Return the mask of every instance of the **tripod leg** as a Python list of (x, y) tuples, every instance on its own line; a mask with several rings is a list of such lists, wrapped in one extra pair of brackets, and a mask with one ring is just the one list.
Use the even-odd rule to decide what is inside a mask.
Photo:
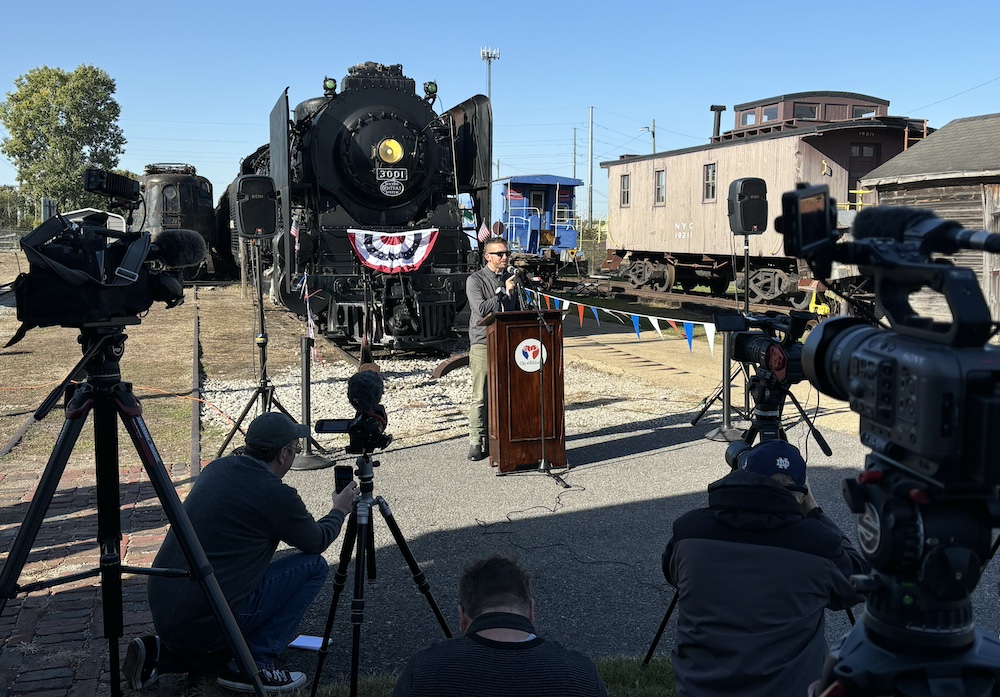
[(250, 410), (255, 404), (257, 399), (262, 393), (263, 388), (258, 386), (234, 424), (234, 425), (226, 437), (216, 454), (217, 458), (222, 456), (227, 446), (231, 441), (239, 429)]
[(398, 526), (387, 502), (380, 495), (376, 499), (381, 514), (388, 526), (398, 547), (404, 558), (411, 572), (414, 581), (420, 591), (425, 597), (447, 638), (451, 638), (452, 634), (444, 617), (430, 592), (430, 586), (424, 574), (411, 552)]
[[(200, 584), (226, 637), (236, 662), (244, 675), (250, 676), (257, 697), (266, 696), (254, 660), (246, 644), (235, 618), (191, 523), (179, 499), (141, 414), (141, 406), (124, 382), (116, 388), (115, 399), (118, 412), (142, 462), (162, 506), (181, 546), (191, 572), (191, 579)], [(117, 664), (112, 664), (112, 672), (117, 672)]]
[(643, 666), (648, 665), (652, 657), (666, 627), (670, 617), (675, 608), (678, 598), (680, 592), (675, 592), (662, 621), (646, 654), (643, 662)]
[(49, 459), (3, 567), (0, 573), (0, 613), (5, 608), (7, 601), (17, 596), (17, 581), (22, 571), (67, 464), (69, 456), (82, 430), (91, 402), (87, 401), (81, 405), (72, 402), (71, 397), (75, 391), (72, 387), (67, 393), (66, 418)]
[(357, 535), (357, 508), (360, 502), (356, 500), (351, 514), (348, 520), (338, 565), (334, 575), (332, 600), (318, 656), (317, 666), (311, 691), (310, 697), (316, 697), (319, 681), (328, 651), (328, 644), (331, 634), (339, 598), (346, 584), (347, 573)]
[(95, 457), (96, 463), (97, 535), (100, 551), (100, 569), (102, 600), (102, 615), (104, 636), (108, 643), (111, 687), (111, 695), (121, 695), (118, 640), (123, 636), (121, 558), (121, 510), (118, 447), (117, 416), (113, 405), (107, 395), (96, 398), (94, 412)]
[(371, 521), (371, 502), (363, 500), (357, 506), (357, 549), (354, 582), (354, 596), (351, 608), (352, 639), (351, 677), (350, 697), (357, 697), (358, 693), (361, 630), (364, 617), (365, 602), (364, 597), (366, 543), (369, 533), (369, 528)]

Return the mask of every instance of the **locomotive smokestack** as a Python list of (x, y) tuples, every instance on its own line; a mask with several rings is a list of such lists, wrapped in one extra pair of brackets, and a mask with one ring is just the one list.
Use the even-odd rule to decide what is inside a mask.
[(721, 113), (726, 110), (726, 105), (712, 105), (710, 108), (714, 115), (713, 135), (712, 140), (714, 141), (719, 137), (721, 129)]

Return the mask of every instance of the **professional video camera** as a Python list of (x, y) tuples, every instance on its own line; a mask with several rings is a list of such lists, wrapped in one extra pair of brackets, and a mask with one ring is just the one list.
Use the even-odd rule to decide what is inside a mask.
[[(148, 310), (154, 301), (161, 301), (171, 308), (184, 302), (179, 268), (201, 262), (207, 249), (200, 234), (188, 230), (166, 229), (153, 243), (148, 232), (118, 232), (107, 229), (107, 214), (97, 213), (76, 224), (59, 215), (48, 219), (20, 241), (29, 263), (29, 272), (20, 274), (14, 285), (18, 319), (23, 323), (7, 346), (17, 343), (32, 327), (57, 326), (77, 328), (99, 325), (138, 323), (136, 316)], [(124, 176), (98, 170), (87, 170), (84, 190), (108, 196), (110, 205), (118, 204), (128, 207), (140, 200), (139, 183)]]
[(748, 388), (755, 404), (751, 417), (751, 426), (743, 435), (742, 440), (733, 442), (726, 451), (726, 462), (734, 468), (739, 454), (751, 448), (758, 434), (762, 440), (785, 439), (781, 421), (785, 398), (792, 399), (823, 451), (828, 455), (832, 452), (795, 398), (789, 391), (790, 387), (803, 379), (801, 338), (810, 322), (816, 319), (816, 314), (793, 310), (788, 315), (772, 312), (760, 315), (750, 314), (717, 314), (714, 319), (717, 330), (731, 333), (729, 359), (756, 366), (754, 374), (750, 376)]
[[(841, 242), (834, 226), (835, 205), (826, 187), (803, 187), (785, 194), (776, 228), (784, 235), (786, 251), (805, 260), (820, 281), (829, 274), (833, 260), (857, 265), (861, 274), (873, 280), (877, 300), (891, 329), (876, 328), (851, 317), (827, 320), (811, 332), (802, 349), (803, 371), (812, 384), (824, 393), (846, 401), (860, 416), (860, 440), (871, 450), (862, 473), (844, 484), (845, 499), (858, 518), (859, 544), (875, 569), (872, 576), (853, 579), (868, 599), (864, 619), (831, 651), (820, 689), (838, 684), (846, 689), (839, 694), (945, 694), (938, 688), (948, 683), (947, 694), (995, 694), (1000, 680), (1000, 640), (975, 628), (970, 598), (991, 555), (991, 529), (1000, 525), (1000, 350), (985, 345), (996, 329), (975, 273), (931, 254), (951, 254), (962, 248), (1000, 252), (1000, 236), (981, 231), (968, 231), (929, 212), (904, 208), (872, 208), (857, 214), (853, 242)], [(921, 317), (911, 306), (910, 295), (927, 288), (942, 295), (952, 314), (951, 322)]]
[(348, 381), (348, 400), (356, 410), (356, 416), (352, 419), (321, 419), (316, 422), (315, 427), (317, 433), (347, 433), (350, 437), (349, 445), (345, 449), (346, 453), (367, 455), (378, 449), (385, 449), (392, 442), (392, 435), (384, 433), (388, 423), (386, 410), (380, 403), (384, 390), (383, 381), (379, 373), (372, 371), (361, 371), (354, 374)]

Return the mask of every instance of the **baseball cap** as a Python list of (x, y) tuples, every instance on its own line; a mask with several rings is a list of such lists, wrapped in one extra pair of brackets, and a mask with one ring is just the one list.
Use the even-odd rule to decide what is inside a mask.
[(740, 464), (741, 469), (768, 477), (778, 473), (788, 475), (793, 481), (795, 486), (788, 488), (805, 492), (806, 466), (804, 461), (796, 448), (783, 440), (768, 440), (758, 444), (751, 449), (742, 460)]
[(248, 427), (245, 440), (249, 446), (262, 451), (276, 450), (287, 445), (297, 439), (309, 437), (311, 432), (308, 426), (299, 424), (281, 412), (267, 412), (255, 418)]

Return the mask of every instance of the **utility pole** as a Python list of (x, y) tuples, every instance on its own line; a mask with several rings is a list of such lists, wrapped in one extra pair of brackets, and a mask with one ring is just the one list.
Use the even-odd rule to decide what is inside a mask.
[(593, 121), (594, 107), (590, 106), (589, 131), (588, 154), (588, 225), (593, 227), (593, 217), (592, 213), (593, 209)]
[(487, 97), (491, 99), (491, 73), (492, 61), (500, 59), (500, 48), (494, 49), (488, 47), (481, 49), (481, 59), (487, 62)]
[(573, 151), (572, 172), (572, 176), (575, 180), (576, 176), (576, 147), (577, 143), (576, 132), (577, 129), (574, 126), (573, 131)]
[(642, 127), (640, 130), (646, 131), (650, 132), (652, 141), (652, 152), (655, 156), (656, 152), (656, 136), (655, 119), (653, 119), (651, 127)]

